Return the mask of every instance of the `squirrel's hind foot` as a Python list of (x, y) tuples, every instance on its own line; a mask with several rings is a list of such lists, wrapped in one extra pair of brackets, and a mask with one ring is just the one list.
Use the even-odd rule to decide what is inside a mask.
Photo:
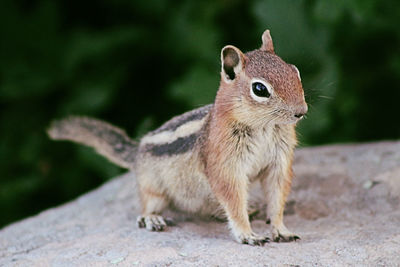
[(289, 242), (296, 241), (301, 239), (299, 236), (294, 234), (290, 232), (285, 232), (273, 231), (272, 237), (274, 242)]
[(157, 231), (157, 232), (166, 230), (167, 226), (167, 224), (162, 216), (153, 214), (149, 214), (151, 215), (139, 216), (138, 215), (137, 222), (137, 226), (140, 228), (145, 228), (150, 231)]
[(240, 234), (237, 238), (240, 243), (255, 246), (262, 246), (266, 243), (269, 243), (270, 241), (269, 237), (264, 236), (260, 236), (254, 233), (252, 233), (248, 235), (244, 234)]

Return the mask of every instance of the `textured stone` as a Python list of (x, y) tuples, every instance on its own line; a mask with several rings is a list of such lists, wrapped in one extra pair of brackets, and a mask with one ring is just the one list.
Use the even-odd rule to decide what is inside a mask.
[[(225, 223), (201, 219), (175, 212), (169, 212), (168, 216), (176, 217), (177, 225), (161, 233), (149, 232), (135, 227), (135, 220), (139, 210), (134, 174), (128, 173), (73, 201), (56, 208), (47, 210), (35, 216), (13, 224), (0, 230), (0, 266), (198, 266), (269, 266), (273, 265), (290, 266), (355, 266), (399, 266), (400, 260), (400, 141), (359, 145), (329, 146), (301, 149), (296, 152), (295, 165), (295, 178), (285, 219), (288, 228), (301, 236), (301, 240), (294, 243), (271, 243), (259, 248), (235, 243), (231, 237)], [(261, 210), (251, 224), (258, 234), (269, 230), (263, 219), (265, 206), (262, 202), (262, 196), (257, 185), (253, 189), (251, 206)]]

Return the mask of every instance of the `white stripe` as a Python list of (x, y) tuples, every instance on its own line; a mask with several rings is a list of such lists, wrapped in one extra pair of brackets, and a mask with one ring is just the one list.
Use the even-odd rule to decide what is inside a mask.
[(201, 120), (190, 121), (182, 125), (174, 131), (165, 131), (152, 135), (144, 136), (141, 141), (142, 144), (161, 144), (170, 143), (174, 141), (180, 137), (185, 137), (190, 135), (199, 131), (203, 125), (207, 116)]

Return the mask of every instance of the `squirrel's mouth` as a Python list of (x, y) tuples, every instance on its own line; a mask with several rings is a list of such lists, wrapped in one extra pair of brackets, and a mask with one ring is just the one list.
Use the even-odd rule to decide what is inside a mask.
[(295, 124), (306, 117), (306, 114), (302, 113), (298, 113), (294, 112), (291, 110), (281, 110), (278, 114), (276, 121), (277, 124)]
[(266, 115), (273, 119), (270, 121), (278, 124), (295, 124), (301, 120), (305, 118), (308, 111), (308, 106), (304, 99), (292, 102), (293, 101), (285, 101), (281, 98), (276, 102), (272, 103), (268, 106), (277, 107), (275, 108), (267, 110)]

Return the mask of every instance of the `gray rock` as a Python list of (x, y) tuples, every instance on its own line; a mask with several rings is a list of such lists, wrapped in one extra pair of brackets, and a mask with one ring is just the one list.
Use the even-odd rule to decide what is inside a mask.
[[(13, 224), (0, 231), (0, 266), (193, 266), (362, 266), (400, 266), (400, 141), (359, 145), (329, 146), (301, 149), (296, 152), (295, 167), (296, 176), (288, 202), (285, 219), (288, 228), (301, 236), (301, 240), (294, 243), (270, 243), (262, 247), (254, 247), (235, 243), (231, 237), (225, 223), (202, 219), (171, 211), (168, 215), (176, 217), (177, 225), (161, 233), (149, 232), (135, 227), (135, 219), (139, 211), (134, 173), (128, 173), (73, 201), (59, 207), (47, 210), (35, 216)], [(252, 208), (265, 210), (259, 188), (254, 186), (251, 203)], [(269, 230), (263, 219), (265, 212), (260, 212), (252, 223), (254, 230), (259, 233)]]

